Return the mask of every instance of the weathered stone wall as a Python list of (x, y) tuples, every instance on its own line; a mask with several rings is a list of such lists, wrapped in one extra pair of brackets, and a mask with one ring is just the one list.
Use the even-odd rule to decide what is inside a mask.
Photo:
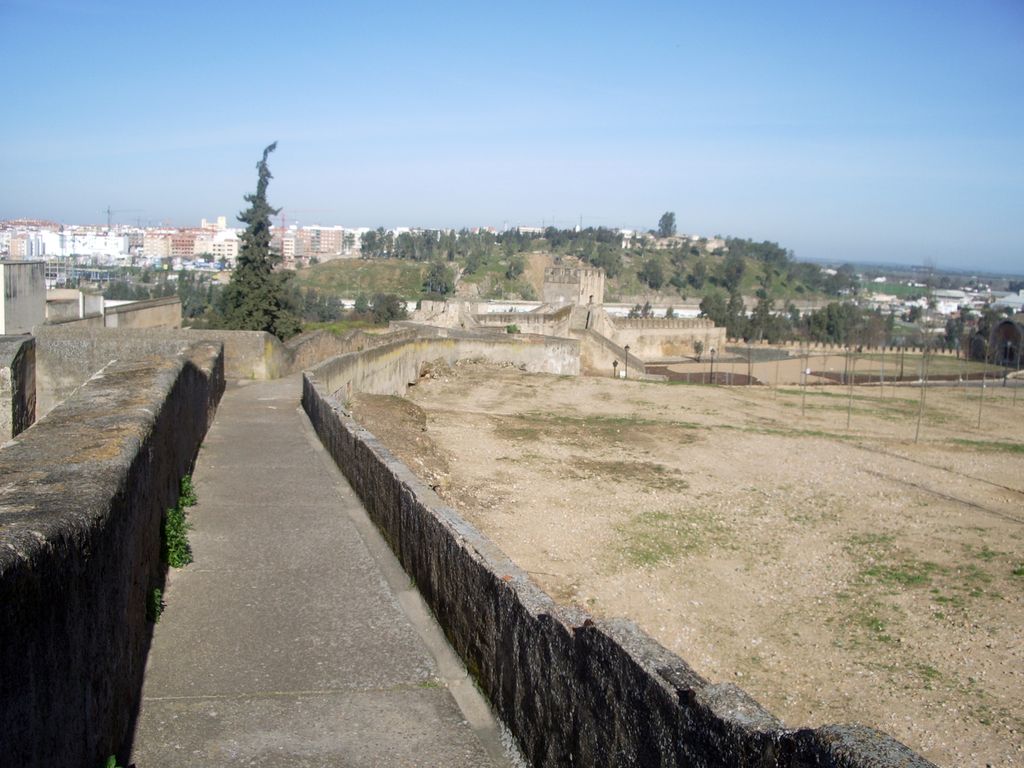
[(284, 344), (268, 333), (249, 331), (143, 329), (90, 329), (65, 326), (44, 325), (36, 327), (37, 349), (37, 415), (41, 416), (68, 397), (90, 377), (115, 360), (138, 360), (176, 354), (194, 343), (206, 342), (224, 345), (225, 374), (228, 379), (273, 379), (304, 369), (332, 356), (385, 343), (397, 338), (414, 338), (415, 331), (400, 331), (396, 334), (372, 334), (356, 330), (339, 338), (325, 331), (301, 335)]
[(645, 360), (669, 359), (696, 355), (695, 342), (700, 340), (705, 351), (713, 348), (720, 349), (726, 344), (726, 328), (698, 329), (687, 330), (674, 330), (624, 331), (617, 333), (615, 339), (621, 346), (630, 345), (632, 351)]
[(440, 359), (451, 365), (460, 359), (480, 359), (523, 366), (527, 371), (571, 375), (579, 375), (579, 343), (573, 340), (518, 334), (486, 334), (461, 331), (433, 329), (434, 336), (423, 335), (392, 342), (361, 352), (354, 352), (327, 360), (315, 368), (318, 379), (331, 392), (340, 392), (343, 400), (356, 391), (403, 395), (408, 385), (416, 383), (424, 364)]
[(51, 298), (48, 296), (45, 306), (45, 318), (47, 322), (56, 323), (80, 319), (83, 315), (81, 308), (81, 300), (79, 297), (63, 298)]
[(595, 620), (578, 609), (557, 605), (492, 543), (447, 506), (369, 434), (344, 413), (342, 401), (330, 395), (331, 386), (321, 375), (333, 361), (304, 375), (303, 404), (317, 432), (435, 614), (447, 636), (533, 766), (781, 766), (796, 768), (911, 768), (931, 765), (889, 736), (855, 725), (789, 730), (733, 684), (710, 684), (627, 620)]
[(305, 370), (325, 360), (338, 355), (361, 350), (404, 339), (413, 339), (417, 334), (416, 329), (399, 329), (384, 333), (370, 333), (357, 329), (340, 336), (325, 330), (319, 330), (302, 334), (287, 341), (284, 345), (290, 357), (288, 372)]
[(5, 441), (28, 428), (35, 421), (36, 403), (35, 372), (35, 338), (24, 336), (16, 337), (0, 337), (0, 442)]
[(26, 260), (12, 261), (0, 260), (0, 335), (26, 334), (30, 332), (35, 324), (42, 323), (45, 315), (45, 262), (38, 260)]
[(43, 325), (35, 329), (37, 344), (37, 415), (41, 416), (68, 397), (84, 382), (113, 361), (142, 360), (156, 356), (174, 356), (193, 343), (206, 342), (224, 345), (225, 373), (228, 378), (275, 378), (289, 370), (288, 355), (279, 341), (268, 333), (240, 331), (190, 331), (159, 329), (99, 329)]
[[(46, 322), (48, 326), (58, 326), (64, 328), (103, 328), (105, 321), (104, 315), (100, 312), (93, 312), (80, 316), (72, 316), (47, 318)], [(36, 326), (32, 333), (36, 333), (40, 326)]]
[(99, 766), (123, 744), (138, 707), (144, 666), (153, 628), (146, 620), (146, 599), (154, 587), (163, 587), (164, 567), (160, 561), (160, 530), (163, 511), (176, 503), (180, 478), (189, 472), (225, 384), (221, 346), (199, 345), (182, 355), (113, 364), (85, 384), (77, 393), (0, 450), (0, 639), (0, 740), (3, 764), (23, 766)]
[(513, 312), (501, 313), (483, 313), (473, 316), (478, 326), (506, 329), (510, 324), (518, 327), (520, 332), (562, 337), (568, 337), (573, 308), (572, 306), (566, 306), (556, 311), (545, 313), (529, 312), (517, 313)]
[[(623, 348), (610, 339), (591, 329), (573, 331), (573, 335), (581, 340), (581, 369), (588, 374), (603, 376), (616, 374), (633, 378), (643, 378), (645, 367), (644, 361), (630, 350), (628, 355)], [(613, 362), (618, 362), (618, 367), (613, 366)]]
[(593, 268), (549, 267), (545, 269), (542, 295), (544, 303), (553, 305), (568, 304), (586, 305), (591, 303), (597, 305), (603, 303), (605, 277), (603, 269)]
[(104, 307), (105, 327), (112, 328), (155, 328), (176, 329), (181, 327), (181, 302), (176, 296)]
[(709, 320), (701, 318), (666, 319), (642, 318), (615, 318), (612, 338), (621, 346), (630, 345), (632, 352), (645, 360), (668, 359), (695, 355), (694, 343), (699, 340), (703, 343), (705, 352), (713, 348), (720, 349), (726, 344), (726, 328), (717, 327)]

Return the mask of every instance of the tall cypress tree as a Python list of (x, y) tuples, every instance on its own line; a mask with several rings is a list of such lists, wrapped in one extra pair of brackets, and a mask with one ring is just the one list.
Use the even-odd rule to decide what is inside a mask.
[(291, 273), (273, 271), (280, 258), (271, 248), (270, 217), (279, 213), (267, 201), (266, 191), (272, 175), (267, 164), (268, 155), (276, 149), (276, 141), (264, 149), (261, 161), (257, 164), (258, 180), (256, 193), (243, 196), (250, 207), (239, 214), (238, 220), (247, 225), (241, 239), (236, 267), (223, 295), (223, 311), (225, 328), (237, 330), (263, 330), (284, 339), (298, 332), (301, 327), (291, 311), (289, 298)]

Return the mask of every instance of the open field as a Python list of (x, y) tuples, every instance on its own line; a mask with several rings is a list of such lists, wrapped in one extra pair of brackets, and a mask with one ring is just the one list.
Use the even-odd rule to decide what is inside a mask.
[(468, 519), (484, 531), (553, 596), (602, 616), (628, 616), (711, 680), (737, 682), (791, 726), (857, 721), (885, 730), (943, 766), (1024, 763), (1024, 642), (1024, 443), (1021, 438), (1024, 398), (1000, 387), (986, 389), (980, 430), (977, 426), (980, 389), (929, 389), (921, 415), (920, 443), (913, 443), (920, 406), (917, 388), (855, 387), (852, 404), (844, 387), (808, 388), (803, 409), (801, 388), (679, 386), (633, 381), (528, 375), (514, 369), (468, 363), (435, 370), (410, 391), (409, 399), (361, 396), (353, 403), (355, 415)]

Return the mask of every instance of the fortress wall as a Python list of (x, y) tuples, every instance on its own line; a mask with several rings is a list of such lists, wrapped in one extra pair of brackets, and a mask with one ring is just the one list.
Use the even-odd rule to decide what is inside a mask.
[(26, 429), (35, 421), (36, 407), (35, 364), (35, 340), (28, 336), (15, 336), (11, 337), (0, 337), (0, 444)]
[[(705, 350), (724, 347), (726, 340), (726, 329), (709, 323), (707, 325), (652, 327), (628, 328), (617, 327), (613, 337), (619, 346), (630, 345), (631, 352), (646, 360), (651, 360), (681, 357), (695, 355), (694, 342), (698, 340), (703, 342)], [(665, 322), (672, 323), (677, 321), (659, 321), (655, 320), (651, 323)], [(680, 322), (698, 322), (685, 320)]]
[(114, 360), (141, 360), (156, 356), (176, 355), (191, 344), (204, 342), (223, 345), (226, 378), (275, 378), (288, 371), (290, 364), (289, 356), (278, 339), (265, 332), (204, 330), (71, 328), (64, 326), (42, 325), (35, 328), (37, 351), (37, 414), (41, 416), (67, 397), (88, 378)]
[(133, 302), (129, 304), (110, 306), (105, 307), (105, 326), (112, 328), (162, 328), (175, 329), (181, 327), (181, 300), (175, 297), (164, 298)]
[(335, 355), (367, 348), (399, 338), (413, 338), (417, 334), (410, 330), (387, 334), (372, 334), (357, 330), (340, 337), (325, 331), (302, 334), (283, 344), (269, 333), (253, 331), (145, 329), (91, 329), (44, 325), (36, 328), (37, 350), (36, 362), (38, 391), (37, 414), (41, 416), (67, 397), (92, 375), (114, 360), (139, 360), (154, 356), (175, 355), (193, 343), (206, 342), (224, 345), (225, 375), (228, 379), (272, 379), (306, 368)]
[(499, 327), (504, 328), (510, 325), (516, 325), (522, 333), (530, 333), (543, 335), (564, 337), (568, 335), (572, 316), (572, 306), (567, 306), (556, 311), (542, 314), (533, 312), (525, 313), (490, 313), (474, 315), (474, 318), (480, 327)]
[(544, 303), (556, 305), (565, 303), (583, 305), (591, 304), (600, 305), (603, 301), (605, 279), (603, 270), (599, 268), (549, 267), (545, 269), (542, 296)]
[[(805, 342), (792, 341), (771, 345), (766, 342), (754, 342), (754, 346), (768, 346), (788, 350), (792, 357), (801, 356), (806, 350), (810, 354), (845, 354), (848, 345), (814, 342)], [(895, 346), (877, 346), (852, 344), (848, 346), (851, 351), (866, 354), (897, 354), (902, 351), (915, 354), (923, 353), (925, 348), (917, 345)], [(930, 356), (937, 355), (951, 357), (957, 357), (957, 350), (938, 346), (932, 346), (927, 349)], [(742, 339), (729, 339), (728, 344), (743, 345), (747, 344)]]
[(145, 661), (153, 630), (145, 615), (152, 588), (163, 587), (165, 568), (160, 561), (161, 520), (165, 510), (176, 503), (181, 476), (189, 472), (225, 385), (221, 345), (196, 345), (180, 355), (112, 364), (0, 451), (0, 629), (0, 736), (5, 764), (24, 766), (99, 766), (123, 745), (138, 707)]
[(615, 339), (616, 329), (613, 317), (601, 308), (595, 308), (589, 311), (589, 327), (599, 334), (609, 339)]
[(613, 322), (616, 329), (623, 330), (657, 329), (661, 330), (666, 329), (714, 329), (714, 323), (710, 319), (704, 318), (614, 318)]
[[(84, 314), (80, 317), (76, 315), (68, 317), (47, 317), (46, 326), (51, 327), (59, 327), (63, 329), (74, 328), (101, 328), (105, 327), (105, 319), (102, 312), (92, 312)], [(37, 326), (33, 332), (35, 334), (40, 326)]]
[[(645, 378), (644, 369), (644, 361), (631, 350), (627, 356), (625, 350), (606, 337), (591, 329), (573, 331), (574, 335), (581, 339), (581, 368), (588, 373), (602, 376), (616, 374), (633, 378)], [(617, 368), (613, 366), (613, 360), (618, 363)]]
[(401, 339), (370, 349), (338, 356), (315, 367), (317, 379), (331, 393), (338, 393), (343, 402), (355, 392), (403, 395), (408, 385), (417, 383), (423, 365), (439, 359), (451, 365), (460, 359), (479, 359), (522, 366), (528, 371), (566, 375), (579, 375), (579, 343), (573, 340), (518, 334), (484, 334), (460, 331), (441, 332), (436, 335)]
[(338, 355), (361, 350), (402, 339), (411, 339), (417, 336), (415, 329), (393, 329), (387, 333), (368, 333), (358, 328), (340, 336), (323, 329), (302, 334), (286, 341), (284, 346), (290, 357), (289, 372), (305, 370), (325, 360)]
[(884, 734), (860, 726), (831, 726), (815, 729), (788, 730), (735, 685), (711, 684), (627, 620), (595, 620), (579, 609), (557, 605), (491, 542), (453, 510), (346, 413), (325, 375), (336, 360), (304, 375), (303, 404), (319, 436), (364, 503), (366, 509), (425, 598), (450, 641), (534, 767), (574, 765), (655, 766), (774, 766), (798, 768), (919, 768), (932, 765)]

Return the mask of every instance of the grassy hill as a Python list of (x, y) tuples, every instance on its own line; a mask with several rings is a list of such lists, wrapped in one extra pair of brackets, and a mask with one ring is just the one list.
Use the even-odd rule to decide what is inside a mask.
[[(607, 279), (606, 300), (613, 301), (619, 300), (632, 301), (645, 297), (659, 303), (670, 303), (681, 299), (698, 300), (710, 292), (723, 289), (721, 276), (725, 260), (725, 255), (704, 253), (696, 257), (691, 256), (680, 266), (673, 266), (670, 255), (655, 251), (644, 254), (627, 252), (622, 254), (622, 269), (616, 276)], [(743, 258), (744, 267), (739, 290), (745, 296), (754, 296), (761, 285), (761, 279), (767, 269), (772, 271), (769, 294), (779, 307), (789, 301), (825, 297), (816, 286), (810, 285), (799, 275), (792, 275), (783, 270), (775, 269), (749, 256)], [(662, 261), (665, 282), (656, 292), (640, 279), (639, 274), (645, 261), (655, 259)], [(677, 271), (688, 277), (699, 261), (706, 271), (706, 277), (696, 285), (687, 280), (680, 288), (668, 282)]]
[(348, 298), (354, 298), (362, 293), (371, 296), (376, 293), (391, 293), (412, 301), (421, 295), (424, 279), (429, 265), (419, 262), (392, 259), (381, 260), (339, 259), (318, 264), (298, 271), (297, 280), (302, 287), (313, 287), (325, 294)]

